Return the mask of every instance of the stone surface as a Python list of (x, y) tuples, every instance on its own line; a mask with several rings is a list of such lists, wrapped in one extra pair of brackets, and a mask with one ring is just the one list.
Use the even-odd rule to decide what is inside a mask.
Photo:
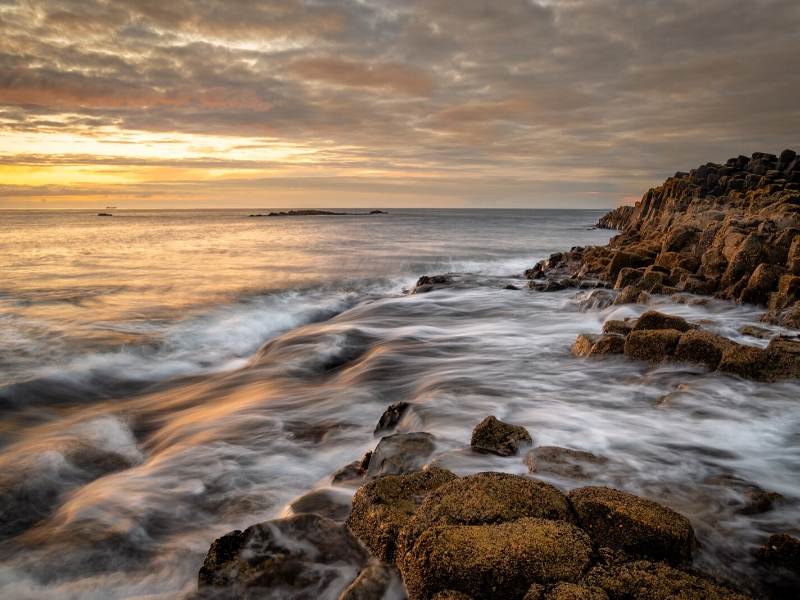
[(422, 432), (404, 433), (390, 435), (382, 438), (371, 455), (366, 473), (368, 478), (373, 478), (386, 475), (393, 475), (409, 473), (416, 471), (423, 467), (435, 450), (434, 438), (431, 434)]
[(373, 433), (376, 435), (394, 430), (398, 424), (412, 406), (409, 402), (402, 401), (393, 404), (388, 407), (381, 416), (378, 423)]
[(624, 354), (631, 359), (655, 362), (661, 362), (673, 356), (681, 336), (681, 332), (673, 329), (660, 329), (656, 330), (635, 330), (628, 335), (625, 341)]
[(431, 468), (427, 470), (406, 475), (382, 477), (361, 487), (353, 497), (352, 510), (347, 523), (353, 532), (378, 558), (388, 563), (394, 562), (398, 534), (410, 519), (426, 495), (443, 484), (456, 478), (455, 474), (442, 469)]
[(546, 473), (574, 479), (585, 479), (608, 463), (608, 458), (600, 457), (588, 452), (554, 446), (541, 446), (529, 451), (526, 456), (525, 461), (530, 473)]
[(488, 416), (473, 429), (470, 445), (474, 451), (496, 454), (500, 456), (510, 456), (516, 454), (521, 447), (532, 444), (532, 438), (524, 427), (505, 423), (493, 416)]
[(693, 327), (682, 317), (665, 314), (657, 311), (647, 311), (639, 317), (634, 328), (635, 331), (646, 330), (676, 330), (682, 332), (687, 331)]
[(668, 508), (646, 499), (611, 488), (599, 487), (586, 487), (571, 491), (568, 496), (577, 514), (580, 526), (588, 533), (597, 547), (606, 547), (623, 551), (632, 556), (643, 557), (677, 563), (690, 560), (695, 542), (694, 533), (688, 519)]
[(331, 519), (335, 521), (344, 522), (347, 518), (351, 509), (351, 499), (350, 494), (332, 489), (320, 489), (313, 490), (301, 496), (292, 502), (289, 507), (293, 514), (317, 514)]
[(337, 600), (382, 600), (391, 586), (395, 577), (392, 568), (386, 565), (380, 564), (369, 564), (361, 571), (358, 576), (339, 596)]
[(733, 346), (734, 342), (718, 335), (698, 329), (688, 331), (682, 334), (676, 347), (674, 354), (674, 360), (705, 364), (711, 370), (715, 370), (719, 365), (726, 350)]
[(608, 600), (608, 596), (602, 588), (595, 586), (588, 586), (584, 584), (580, 584), (564, 582), (560, 582), (554, 586), (550, 591), (545, 594), (545, 600)]

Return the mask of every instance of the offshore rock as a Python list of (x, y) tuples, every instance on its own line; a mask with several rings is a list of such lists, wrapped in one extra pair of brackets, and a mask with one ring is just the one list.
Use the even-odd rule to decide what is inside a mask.
[(423, 432), (393, 434), (382, 438), (371, 455), (367, 469), (366, 474), (370, 479), (386, 475), (393, 475), (409, 473), (416, 471), (423, 467), (435, 450), (434, 438), (431, 434)]
[(524, 427), (505, 423), (493, 416), (489, 416), (477, 425), (473, 431), (470, 445), (475, 451), (496, 454), (500, 456), (510, 456), (516, 454), (522, 446), (532, 445), (532, 438)]

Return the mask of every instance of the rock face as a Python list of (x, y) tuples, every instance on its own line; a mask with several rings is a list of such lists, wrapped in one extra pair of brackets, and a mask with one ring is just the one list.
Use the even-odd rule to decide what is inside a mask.
[(471, 446), (476, 451), (496, 454), (500, 456), (510, 456), (516, 454), (522, 446), (532, 444), (532, 438), (524, 427), (504, 423), (493, 416), (489, 416), (476, 426), (472, 433)]
[[(542, 290), (581, 286), (582, 282), (606, 283), (622, 289), (632, 285), (650, 293), (671, 293), (676, 290), (692, 293), (713, 294), (726, 299), (764, 305), (769, 308), (769, 320), (792, 327), (800, 325), (800, 189), (800, 161), (793, 150), (785, 150), (778, 156), (762, 152), (731, 158), (725, 164), (707, 163), (689, 171), (677, 173), (659, 186), (648, 190), (634, 207), (620, 207), (601, 218), (597, 226), (622, 230), (607, 246), (578, 248), (551, 256), (526, 272), (528, 279), (537, 279), (536, 288)], [(632, 299), (632, 290), (625, 299)]]
[(596, 487), (587, 487), (570, 491), (569, 498), (578, 516), (580, 526), (587, 532), (597, 546), (621, 550), (634, 557), (644, 557), (678, 564), (690, 560), (695, 542), (694, 532), (688, 520), (681, 515), (656, 503), (612, 488)]
[(344, 589), (358, 574), (368, 561), (368, 554), (346, 527), (328, 519), (314, 514), (305, 514), (283, 519), (264, 522), (250, 527), (243, 531), (234, 531), (218, 539), (212, 545), (198, 576), (198, 591), (206, 593), (206, 597), (233, 599), (259, 597), (276, 597), (296, 599), (316, 597), (332, 589)]

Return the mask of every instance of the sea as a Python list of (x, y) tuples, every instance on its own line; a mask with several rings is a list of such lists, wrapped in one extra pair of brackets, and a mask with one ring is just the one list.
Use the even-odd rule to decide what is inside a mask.
[[(557, 446), (593, 453), (603, 461), (586, 472), (534, 472), (564, 491), (584, 485), (609, 485), (660, 501), (690, 518), (700, 541), (694, 566), (746, 588), (753, 579), (752, 551), (772, 532), (800, 533), (800, 382), (764, 384), (712, 373), (694, 365), (651, 365), (617, 358), (576, 359), (569, 350), (579, 332), (599, 332), (605, 319), (635, 317), (649, 307), (677, 314), (744, 343), (763, 346), (767, 341), (738, 333), (742, 325), (759, 324), (760, 309), (717, 300), (689, 304), (654, 295), (651, 306), (602, 306), (586, 291), (539, 292), (528, 289), (522, 271), (554, 252), (607, 241), (615, 232), (593, 228), (600, 210), (389, 210), (387, 214), (255, 218), (248, 210), (113, 210), (113, 217), (99, 217), (96, 211), (1, 211), (0, 222), (0, 597), (6, 599), (180, 599), (195, 590), (198, 570), (212, 541), (229, 531), (290, 514), (292, 501), (316, 489), (351, 496), (355, 488), (331, 485), (332, 474), (376, 446), (375, 425), (388, 405), (404, 400), (413, 406), (397, 430), (430, 432), (436, 439), (432, 462), (462, 475), (490, 470), (529, 474), (522, 456), (504, 458), (470, 452), (471, 429), (487, 415), (527, 427), (537, 446)], [(781, 494), (782, 500), (763, 514), (743, 514), (742, 508), (755, 488)], [(409, 294), (420, 275), (452, 273), (458, 284), (422, 294)]]

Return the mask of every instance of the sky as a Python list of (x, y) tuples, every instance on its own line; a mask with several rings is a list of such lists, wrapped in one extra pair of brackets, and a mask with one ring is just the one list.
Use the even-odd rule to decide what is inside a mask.
[(0, 208), (154, 207), (550, 207), (603, 208), (631, 202), (675, 171), (758, 151), (800, 150), (800, 0), (275, 0), (260, 2), (244, 0), (0, 0)]

